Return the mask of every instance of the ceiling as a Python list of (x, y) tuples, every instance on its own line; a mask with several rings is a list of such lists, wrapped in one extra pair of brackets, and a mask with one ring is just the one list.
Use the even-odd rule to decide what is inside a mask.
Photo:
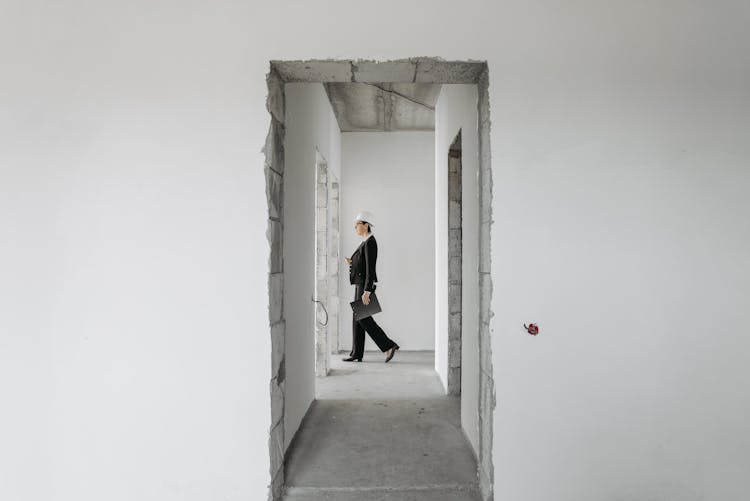
[(342, 132), (433, 131), (435, 126), (434, 110), (441, 86), (440, 84), (420, 83), (379, 83), (338, 82), (324, 84), (340, 128)]

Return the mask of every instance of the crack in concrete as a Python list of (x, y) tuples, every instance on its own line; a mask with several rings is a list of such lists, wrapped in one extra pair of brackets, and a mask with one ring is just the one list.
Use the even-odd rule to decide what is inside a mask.
[(431, 111), (435, 112), (435, 107), (431, 106), (427, 104), (416, 100), (410, 97), (393, 90), (391, 90), (382, 87), (377, 84), (370, 83), (366, 83), (366, 84), (377, 88), (383, 92), (391, 94), (421, 106)]

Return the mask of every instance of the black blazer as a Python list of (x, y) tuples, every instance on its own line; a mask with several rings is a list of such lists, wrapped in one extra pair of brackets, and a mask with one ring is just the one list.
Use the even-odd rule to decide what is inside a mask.
[(377, 282), (376, 268), (377, 252), (378, 254), (377, 244), (375, 237), (371, 235), (364, 241), (360, 245), (355, 251), (351, 257), (350, 272), (350, 284), (358, 285), (364, 285), (364, 291), (374, 291), (374, 282)]

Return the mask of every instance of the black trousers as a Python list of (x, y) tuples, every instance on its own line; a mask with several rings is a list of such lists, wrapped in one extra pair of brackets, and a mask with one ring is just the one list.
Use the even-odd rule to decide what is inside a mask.
[[(366, 331), (381, 351), (385, 352), (392, 348), (396, 343), (389, 338), (382, 329), (371, 316), (358, 321), (353, 319), (353, 333), (352, 350), (350, 356), (356, 358), (361, 358), (364, 352), (365, 338)], [(355, 300), (360, 299), (364, 291), (364, 284), (357, 284), (355, 287)]]

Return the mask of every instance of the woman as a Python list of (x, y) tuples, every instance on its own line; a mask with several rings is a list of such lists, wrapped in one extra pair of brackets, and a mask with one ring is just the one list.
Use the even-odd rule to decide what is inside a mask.
[[(363, 240), (352, 256), (344, 259), (350, 268), (350, 283), (355, 285), (355, 300), (361, 297), (362, 301), (365, 305), (369, 304), (371, 294), (375, 291), (377, 279), (376, 271), (377, 249), (377, 244), (372, 232), (372, 214), (366, 211), (359, 213), (355, 219), (355, 230), (358, 236)], [(352, 349), (349, 357), (342, 360), (346, 362), (361, 362), (363, 357), (366, 331), (382, 351), (386, 353), (386, 363), (392, 359), (399, 347), (395, 342), (391, 340), (371, 316), (360, 320), (353, 320), (353, 336)]]

